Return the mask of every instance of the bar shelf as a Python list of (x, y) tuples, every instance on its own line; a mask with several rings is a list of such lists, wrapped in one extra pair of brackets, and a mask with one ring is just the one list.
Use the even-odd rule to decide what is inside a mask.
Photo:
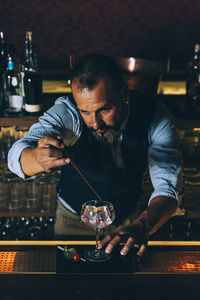
[(4, 127), (11, 126), (19, 126), (30, 127), (30, 126), (38, 121), (38, 117), (26, 116), (22, 117), (0, 117), (0, 126)]
[[(25, 126), (29, 127), (30, 126), (38, 121), (38, 117), (26, 116), (24, 117), (0, 117), (0, 126)], [(200, 120), (196, 119), (182, 118), (175, 118), (175, 122), (177, 127), (181, 129), (183, 129), (196, 128), (194, 127), (200, 128)]]

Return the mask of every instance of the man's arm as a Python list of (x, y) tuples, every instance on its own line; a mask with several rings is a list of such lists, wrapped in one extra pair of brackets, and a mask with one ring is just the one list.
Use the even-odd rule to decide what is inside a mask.
[[(11, 171), (24, 179), (28, 176), (36, 175), (41, 172), (51, 172), (52, 169), (68, 163), (65, 159), (69, 158), (62, 145), (62, 141), (59, 137), (63, 137), (67, 146), (71, 146), (76, 142), (80, 135), (81, 127), (78, 113), (68, 98), (62, 97), (57, 99), (54, 106), (52, 107), (39, 118), (39, 122), (32, 125), (27, 134), (22, 138), (14, 143), (8, 153), (8, 166)], [(59, 161), (58, 159), (64, 159)]]
[(145, 250), (149, 236), (164, 224), (171, 216), (174, 213), (178, 203), (179, 195), (182, 191), (182, 182), (181, 178), (182, 164), (182, 156), (178, 149), (176, 137), (176, 131), (170, 116), (166, 111), (163, 106), (160, 106), (153, 123), (149, 131), (149, 143), (148, 156), (149, 170), (154, 190), (152, 194), (147, 208), (133, 223), (129, 228), (125, 228), (121, 231), (113, 238), (110, 236), (105, 237), (99, 246), (104, 246), (108, 243), (106, 251), (111, 252), (117, 244), (123, 241), (126, 243), (120, 254), (126, 254), (132, 246), (137, 246), (139, 249), (137, 253), (138, 256), (142, 256)]
[(175, 198), (171, 198), (164, 196), (156, 196), (158, 197), (153, 198), (147, 208), (138, 218), (138, 219), (143, 221), (146, 223), (147, 231), (149, 236), (158, 230), (162, 225), (166, 223), (171, 216), (176, 210), (177, 206), (177, 201)]

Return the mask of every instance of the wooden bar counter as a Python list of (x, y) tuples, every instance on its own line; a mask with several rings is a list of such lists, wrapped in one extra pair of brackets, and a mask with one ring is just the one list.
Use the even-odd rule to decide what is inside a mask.
[(74, 247), (80, 250), (83, 247), (94, 247), (94, 241), (0, 241), (0, 300), (25, 299), (69, 299), (89, 299), (93, 300), (106, 299), (121, 299), (125, 297), (132, 299), (199, 299), (200, 281), (200, 242), (162, 242), (150, 241), (147, 253), (142, 261), (136, 264), (132, 259), (129, 264), (117, 261), (113, 263), (107, 262), (104, 273), (103, 268), (99, 268), (99, 263), (93, 263), (92, 267), (85, 262), (63, 261), (62, 258), (59, 263), (57, 245), (61, 247)]

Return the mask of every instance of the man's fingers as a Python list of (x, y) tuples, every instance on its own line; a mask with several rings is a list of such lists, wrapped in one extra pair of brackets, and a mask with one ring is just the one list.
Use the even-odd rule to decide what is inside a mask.
[(110, 241), (105, 250), (106, 253), (111, 253), (116, 246), (118, 243), (119, 245), (119, 243), (121, 239), (119, 235), (115, 235), (117, 236), (113, 236), (115, 237)]
[(42, 138), (38, 141), (38, 146), (41, 147), (43, 147), (48, 148), (52, 146), (53, 147), (61, 149), (65, 149), (63, 148), (65, 147), (62, 141), (62, 139), (54, 138), (50, 136), (46, 136)]
[(127, 241), (125, 245), (120, 252), (121, 255), (126, 255), (128, 252), (133, 246), (133, 244), (134, 240), (131, 236)]
[(147, 247), (147, 245), (146, 244), (142, 244), (137, 252), (137, 261), (140, 261), (146, 251)]
[(63, 158), (59, 159), (54, 159), (50, 161), (49, 161), (48, 165), (48, 169), (54, 168), (58, 168), (66, 165), (70, 163), (71, 162), (70, 158)]
[(47, 173), (51, 173), (54, 169), (67, 165), (71, 162), (70, 158), (65, 158), (67, 159), (59, 159), (53, 160), (48, 162), (48, 164), (45, 164), (45, 172)]
[(120, 241), (121, 239), (119, 235), (114, 235), (114, 238), (112, 235), (108, 235), (99, 243), (98, 248), (100, 249), (106, 245), (107, 244), (108, 244), (105, 250), (105, 252), (109, 253), (113, 252), (112, 251), (115, 247)]
[(56, 137), (58, 138), (54, 138), (50, 136), (45, 136), (38, 141), (38, 145), (35, 150), (36, 158), (42, 167), (44, 171), (50, 173), (54, 168), (58, 168), (66, 165), (70, 163), (72, 158), (72, 155), (66, 151), (65, 150), (65, 146), (64, 146), (62, 137), (58, 136)]
[(130, 238), (129, 238), (127, 242), (123, 248), (122, 249), (120, 253), (122, 255), (126, 255), (131, 249), (131, 248), (135, 247), (135, 248), (139, 249), (136, 254), (137, 256), (137, 261), (140, 261), (144, 254), (147, 248), (147, 245), (146, 244), (142, 244), (139, 246), (138, 244), (134, 244), (134, 241), (132, 237)]
[[(105, 252), (110, 253), (111, 253), (116, 246), (117, 245), (120, 243), (127, 234), (125, 231), (120, 231), (122, 232), (117, 233), (114, 235), (108, 235), (99, 243), (98, 248), (100, 249), (107, 245), (105, 251)], [(137, 253), (137, 261), (139, 261), (141, 259), (145, 252), (147, 248), (147, 242), (140, 243), (136, 242), (132, 236), (129, 236), (129, 237), (120, 252), (121, 255), (126, 255), (131, 249), (135, 248), (138, 250)]]
[(111, 241), (112, 237), (111, 235), (107, 235), (106, 237), (101, 240), (98, 244), (98, 248), (100, 249), (104, 247), (107, 243)]
[(57, 140), (58, 139), (63, 142), (63, 137), (61, 136), (57, 136)]
[(40, 151), (39, 154), (44, 157), (52, 159), (54, 158), (58, 159), (63, 158), (63, 155), (62, 150), (56, 149), (58, 148), (54, 148), (50, 147), (52, 148), (43, 148), (38, 151)]

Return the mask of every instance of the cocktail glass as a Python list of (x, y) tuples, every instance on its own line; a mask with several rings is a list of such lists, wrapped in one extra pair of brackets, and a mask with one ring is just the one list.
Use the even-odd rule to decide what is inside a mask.
[(114, 220), (115, 216), (114, 206), (110, 203), (105, 201), (94, 200), (93, 200), (85, 202), (82, 206), (81, 213), (81, 218), (84, 223), (89, 226), (96, 230), (96, 244), (95, 249), (87, 249), (84, 253), (85, 258), (90, 261), (97, 262), (102, 262), (106, 261), (110, 259), (111, 255), (107, 253), (102, 249), (98, 249), (99, 239), (99, 234), (101, 229), (106, 227), (111, 224)]

